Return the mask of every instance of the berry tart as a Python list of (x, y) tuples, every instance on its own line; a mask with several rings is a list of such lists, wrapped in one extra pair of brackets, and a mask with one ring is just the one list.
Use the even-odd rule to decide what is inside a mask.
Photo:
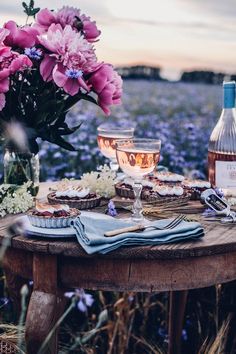
[(210, 182), (202, 180), (193, 180), (185, 179), (182, 183), (183, 188), (189, 193), (191, 194), (191, 200), (199, 200), (200, 198), (201, 193), (207, 189), (211, 188), (211, 186)]
[(185, 178), (185, 177), (179, 174), (174, 173), (170, 172), (154, 172), (154, 173), (146, 177), (149, 180), (154, 181), (159, 184), (161, 184), (180, 185), (181, 183)]
[(60, 189), (55, 192), (50, 193), (47, 197), (50, 204), (54, 205), (55, 204), (65, 204), (72, 208), (76, 208), (81, 210), (94, 208), (95, 207), (99, 206), (101, 201), (101, 196), (100, 196), (95, 193), (91, 193), (89, 188), (84, 188), (80, 186), (70, 186), (60, 190)]
[(66, 205), (62, 205), (58, 204), (52, 206), (47, 203), (36, 202), (36, 206), (27, 213), (30, 223), (34, 226), (42, 228), (60, 228), (69, 227), (72, 220), (80, 214), (79, 210), (70, 207)]
[[(134, 199), (134, 194), (133, 187), (134, 181), (130, 178), (125, 178), (123, 181), (119, 182), (115, 185), (116, 194), (121, 197), (124, 198)], [(141, 182), (143, 186), (142, 191), (141, 198), (143, 198), (145, 192), (152, 190), (153, 186), (154, 188), (154, 183), (150, 181), (146, 180), (142, 180), (142, 182)]]
[(182, 200), (182, 201), (186, 200), (186, 201), (190, 199), (190, 194), (185, 191), (181, 186), (175, 186), (166, 184), (158, 185), (157, 183), (153, 189), (149, 191), (144, 193), (144, 199), (149, 202), (161, 201), (165, 202), (177, 200)]

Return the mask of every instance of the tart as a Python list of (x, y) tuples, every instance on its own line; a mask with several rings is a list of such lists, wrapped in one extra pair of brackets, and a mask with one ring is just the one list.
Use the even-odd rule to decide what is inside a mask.
[[(134, 194), (133, 187), (134, 181), (131, 179), (127, 178), (122, 181), (116, 184), (115, 186), (116, 194), (121, 197), (124, 198), (134, 199)], [(152, 190), (153, 186), (154, 188), (154, 183), (153, 183), (150, 181), (146, 180), (142, 180), (141, 182), (143, 186), (141, 196), (142, 200), (145, 192)]]
[(72, 220), (80, 214), (79, 210), (71, 208), (66, 205), (62, 205), (58, 204), (53, 206), (46, 203), (42, 203), (36, 202), (36, 206), (27, 213), (30, 223), (34, 226), (42, 228), (60, 228), (69, 227)]
[(193, 180), (185, 179), (182, 183), (183, 188), (189, 193), (191, 194), (191, 200), (199, 200), (200, 198), (201, 193), (207, 189), (211, 188), (211, 185), (209, 181), (199, 180)]
[(159, 184), (163, 184), (180, 185), (181, 183), (185, 178), (185, 177), (179, 174), (174, 173), (170, 172), (154, 172), (154, 173), (146, 177), (149, 180), (154, 181)]
[(165, 184), (161, 185), (156, 185), (153, 189), (149, 191), (144, 193), (144, 199), (147, 201), (152, 202), (160, 200), (160, 201), (163, 200), (170, 201), (182, 199), (190, 199), (190, 194), (185, 191), (181, 186), (172, 186)]
[(72, 208), (76, 208), (81, 210), (94, 208), (100, 205), (101, 200), (101, 196), (100, 196), (95, 193), (91, 193), (89, 189), (89, 188), (71, 186), (69, 187), (68, 187), (63, 190), (59, 190), (55, 192), (48, 194), (47, 199), (48, 197), (48, 201), (51, 205), (58, 204), (63, 204), (67, 205)]

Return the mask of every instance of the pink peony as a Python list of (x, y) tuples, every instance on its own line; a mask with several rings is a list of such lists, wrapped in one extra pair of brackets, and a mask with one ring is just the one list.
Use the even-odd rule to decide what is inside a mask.
[(52, 24), (46, 33), (39, 36), (39, 43), (52, 53), (50, 54), (46, 54), (40, 65), (40, 72), (45, 82), (53, 79), (57, 86), (64, 88), (65, 92), (71, 95), (75, 95), (81, 87), (88, 91), (90, 90), (84, 79), (84, 75), (92, 72), (98, 68), (97, 59), (92, 44), (85, 39), (82, 34), (75, 31), (67, 24), (64, 29), (58, 24)]
[(0, 93), (4, 93), (8, 91), (9, 89), (9, 77), (11, 72), (9, 68), (10, 65), (12, 60), (12, 53), (9, 47), (8, 47), (1, 45), (0, 48)]
[[(28, 67), (32, 67), (32, 63), (30, 59), (25, 55), (12, 51), (10, 47), (7, 47), (2, 44), (0, 44), (0, 93), (6, 93), (9, 89), (10, 80), (9, 77), (11, 74), (15, 74), (17, 71), (21, 71)], [(0, 36), (4, 37), (1, 31)]]
[(7, 29), (3, 28), (1, 29), (0, 30), (0, 45), (3, 45), (3, 43), (5, 39), (10, 33), (11, 32)]
[(91, 85), (93, 90), (98, 94), (98, 104), (103, 110), (106, 114), (110, 114), (109, 105), (116, 105), (121, 103), (122, 87), (122, 79), (113, 68), (110, 64), (103, 64), (91, 77), (89, 80), (89, 84)]
[(12, 75), (18, 71), (23, 71), (24, 69), (32, 67), (32, 61), (28, 58), (29, 57), (23, 54), (19, 54), (21, 55), (18, 55), (12, 60), (10, 65), (9, 68)]
[(54, 12), (47, 9), (41, 9), (36, 16), (36, 22), (34, 26), (41, 34), (47, 31), (51, 24), (60, 24), (63, 28), (69, 25), (75, 30), (83, 33), (85, 38), (90, 42), (96, 41), (101, 32), (97, 28), (95, 21), (91, 21), (89, 17), (83, 14), (82, 15), (80, 10), (69, 6), (65, 6), (58, 10)]
[(9, 82), (10, 84), (9, 78), (10, 74), (10, 70), (6, 68), (2, 69), (4, 70), (0, 70), (0, 93), (6, 93), (9, 89)]
[(6, 102), (5, 95), (4, 93), (0, 93), (0, 111), (2, 111), (2, 110), (5, 106)]
[(40, 33), (34, 28), (29, 26), (19, 27), (17, 25), (14, 21), (8, 21), (4, 26), (4, 28), (9, 30), (10, 32), (6, 37), (5, 41), (4, 39), (4, 44), (12, 47), (16, 47), (17, 46), (21, 48), (31, 47), (35, 45), (37, 42), (37, 35)]

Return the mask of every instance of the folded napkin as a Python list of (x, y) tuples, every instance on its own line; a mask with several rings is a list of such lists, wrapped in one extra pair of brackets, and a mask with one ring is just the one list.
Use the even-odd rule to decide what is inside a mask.
[[(106, 215), (93, 213), (86, 213), (85, 215), (81, 215), (73, 221), (71, 226), (75, 229), (78, 242), (88, 254), (98, 253), (105, 254), (114, 250), (122, 246), (149, 245), (155, 245), (192, 239), (197, 239), (204, 236), (204, 231), (201, 225), (197, 222), (190, 222), (182, 221), (178, 226), (173, 229), (159, 230), (155, 230), (150, 228), (141, 232), (129, 232), (111, 237), (105, 237), (104, 233), (108, 231), (114, 230), (134, 225), (133, 223), (111, 217)], [(169, 218), (164, 220), (160, 220), (150, 223), (158, 227), (163, 227), (171, 221)]]

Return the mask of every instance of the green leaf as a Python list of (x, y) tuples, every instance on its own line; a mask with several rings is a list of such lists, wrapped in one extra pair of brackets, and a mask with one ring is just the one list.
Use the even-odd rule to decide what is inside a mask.
[(58, 117), (60, 117), (62, 110), (63, 112), (64, 106), (64, 101), (53, 99), (54, 100), (50, 100), (41, 105), (37, 112), (37, 116), (36, 120), (38, 123), (39, 124), (43, 122), (48, 122), (46, 123), (50, 124), (54, 122), (57, 121)]
[(87, 95), (89, 94), (78, 93), (77, 95), (73, 96), (69, 96), (65, 101), (65, 106), (64, 110), (67, 112), (77, 103), (82, 99), (88, 101), (97, 105), (97, 101), (91, 96)]
[(28, 17), (29, 16), (35, 16), (36, 13), (39, 12), (40, 8), (34, 8), (34, 0), (30, 0), (29, 5), (28, 5), (24, 2), (22, 2), (22, 5), (24, 9), (24, 13), (26, 13)]
[(69, 143), (62, 138), (59, 134), (55, 133), (53, 135), (54, 141), (51, 142), (53, 142), (60, 146), (61, 147), (67, 150), (72, 151), (76, 151), (76, 149)]
[(74, 127), (70, 128), (69, 127), (59, 128), (58, 130), (61, 136), (62, 134), (63, 136), (72, 134), (78, 130), (81, 126), (82, 125), (82, 121), (81, 123)]
[(32, 10), (32, 16), (35, 16), (40, 10), (40, 8), (36, 8)]
[(28, 7), (26, 3), (24, 2), (22, 2), (22, 6), (23, 6), (25, 10), (28, 10)]

